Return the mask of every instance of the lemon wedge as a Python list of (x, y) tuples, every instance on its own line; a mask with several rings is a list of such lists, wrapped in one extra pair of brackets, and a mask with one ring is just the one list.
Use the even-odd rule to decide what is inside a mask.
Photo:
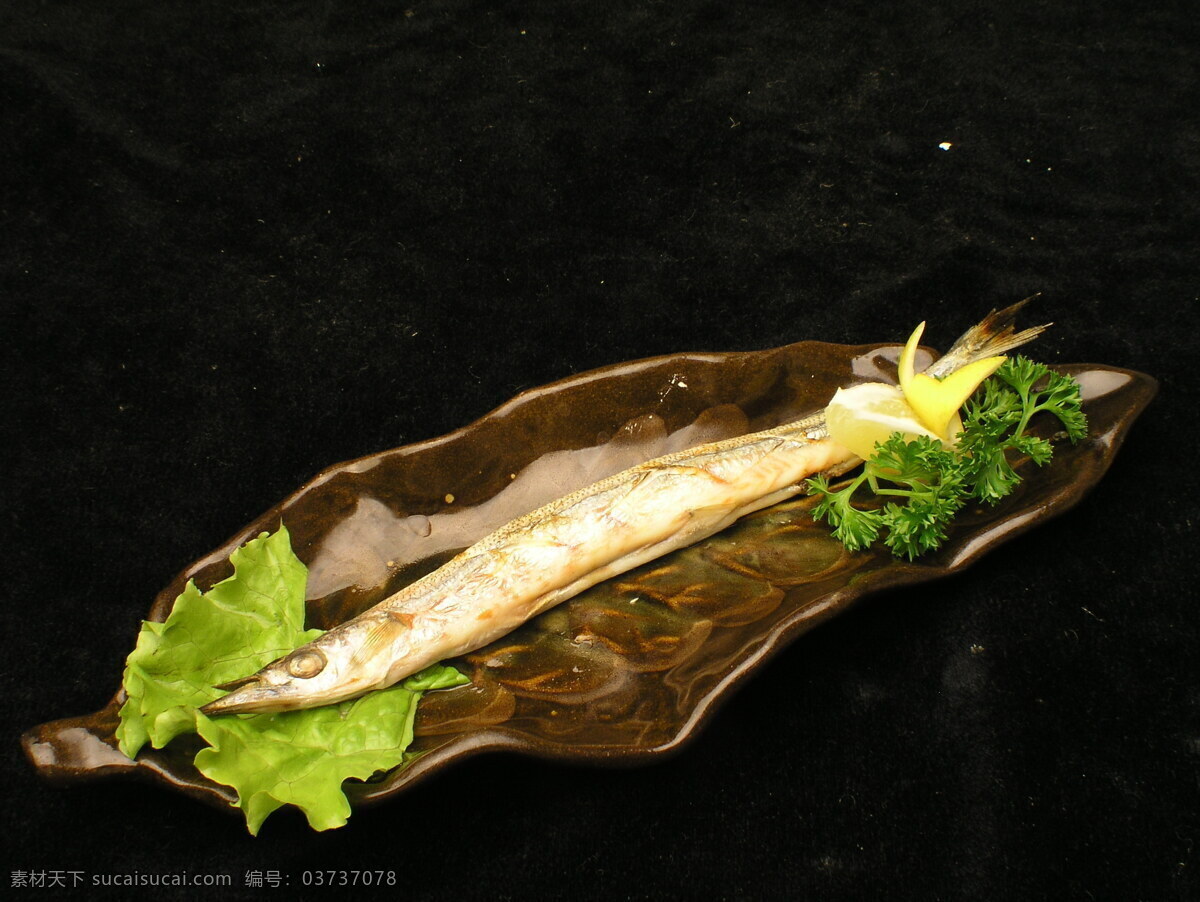
[[(898, 367), (899, 382), (905, 398), (922, 424), (935, 435), (945, 435), (958, 411), (978, 386), (1007, 359), (1003, 356), (988, 357), (968, 364), (941, 380), (922, 374), (914, 374), (914, 357), (925, 326), (924, 322), (918, 325), (909, 338), (899, 358)], [(958, 433), (956, 428), (951, 437)]]
[(914, 440), (919, 436), (927, 436), (948, 445), (962, 428), (956, 412), (941, 433), (932, 432), (919, 418), (899, 387), (883, 383), (865, 383), (837, 391), (825, 411), (827, 428), (831, 439), (861, 458), (868, 459), (873, 456), (876, 443), (885, 441), (895, 432), (903, 433), (906, 441)]

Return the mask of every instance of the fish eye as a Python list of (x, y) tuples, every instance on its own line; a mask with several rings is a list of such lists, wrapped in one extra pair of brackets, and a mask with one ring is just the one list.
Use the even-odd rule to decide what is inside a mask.
[(308, 679), (320, 674), (326, 665), (326, 659), (320, 651), (315, 649), (309, 649), (294, 655), (288, 659), (286, 667), (289, 674), (297, 678)]

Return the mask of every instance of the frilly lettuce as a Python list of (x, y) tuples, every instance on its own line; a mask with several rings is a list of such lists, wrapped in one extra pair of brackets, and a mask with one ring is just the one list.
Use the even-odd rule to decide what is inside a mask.
[(159, 749), (180, 734), (196, 732), (211, 746), (196, 753), (195, 766), (211, 780), (235, 788), (249, 831), (255, 835), (268, 814), (287, 803), (302, 808), (312, 828), (322, 830), (344, 825), (351, 809), (340, 785), (347, 778), (365, 779), (409, 761), (415, 714), (422, 691), (461, 685), (468, 680), (451, 666), (435, 665), (395, 686), (339, 705), (279, 713), (206, 717), (196, 709), (223, 694), (212, 686), (247, 676), (278, 657), (320, 635), (322, 631), (303, 629), (306, 568), (293, 554), (287, 529), (282, 526), (275, 534), (264, 533), (231, 555), (234, 574), (202, 594), (190, 581), (164, 623), (143, 622), (135, 650), (128, 657), (123, 684), (128, 698), (121, 709), (117, 737), (122, 752), (133, 758), (146, 742)]

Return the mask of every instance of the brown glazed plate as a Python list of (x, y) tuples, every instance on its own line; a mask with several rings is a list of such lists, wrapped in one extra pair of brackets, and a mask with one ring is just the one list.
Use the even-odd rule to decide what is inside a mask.
[[(1157, 391), (1154, 379), (1141, 373), (1097, 365), (1059, 366), (1081, 383), (1091, 434), (1077, 446), (1061, 443), (1047, 468), (1022, 466), (1023, 484), (998, 507), (963, 511), (941, 550), (910, 564), (882, 551), (849, 553), (810, 517), (811, 499), (802, 498), (759, 512), (709, 539), (590, 589), (483, 649), (453, 662), (472, 679), (470, 685), (426, 694), (420, 706), (413, 749), (424, 753), (410, 764), (371, 781), (345, 785), (353, 805), (391, 797), (451, 763), (493, 749), (575, 761), (634, 763), (678, 749), (742, 680), (798, 636), (874, 591), (932, 580), (963, 569), (994, 547), (1075, 505), (1107, 470), (1132, 423)], [(331, 467), (177, 576), (157, 597), (147, 617), (162, 621), (189, 578), (203, 590), (228, 575), (230, 552), (259, 533), (286, 523), (296, 552), (308, 567), (307, 625), (329, 629), (437, 566), (508, 520), (611, 473), (670, 451), (799, 419), (823, 407), (838, 387), (864, 381), (893, 381), (899, 347), (804, 342), (762, 352), (683, 354), (610, 366), (523, 393), (476, 422), (448, 435)], [(235, 799), (231, 789), (208, 781), (191, 766), (196, 749), (184, 736), (163, 750), (146, 749), (133, 761), (118, 751), (114, 733), (122, 693), (93, 715), (45, 723), (23, 736), (25, 752), (44, 777), (65, 782), (120, 775), (155, 780), (225, 808)]]

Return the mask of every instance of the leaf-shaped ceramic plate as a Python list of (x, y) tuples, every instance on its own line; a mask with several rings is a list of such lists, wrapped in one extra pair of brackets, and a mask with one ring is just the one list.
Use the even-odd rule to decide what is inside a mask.
[[(375, 782), (347, 786), (355, 804), (386, 799), (452, 762), (492, 749), (595, 762), (645, 759), (675, 749), (698, 730), (719, 700), (788, 642), (875, 590), (930, 580), (964, 568), (994, 546), (1073, 505), (1103, 476), (1129, 427), (1157, 390), (1153, 378), (1099, 365), (1061, 367), (1081, 382), (1092, 433), (1080, 446), (1060, 445), (1050, 467), (1024, 468), (1025, 482), (1000, 507), (962, 514), (942, 550), (911, 564), (882, 553), (848, 553), (810, 518), (811, 500), (801, 499), (751, 515), (723, 533), (600, 585), (457, 663), (473, 680), (468, 686), (426, 695), (417, 720), (416, 762)], [(807, 342), (761, 352), (670, 356), (611, 366), (527, 392), (453, 434), (332, 467), (180, 574), (159, 595), (148, 616), (161, 621), (189, 578), (204, 588), (227, 575), (231, 550), (282, 520), (292, 533), (295, 551), (309, 567), (308, 624), (328, 629), (433, 568), (506, 521), (561, 495), (645, 459), (699, 443), (769, 427), (815, 412), (844, 384), (894, 378), (898, 346), (847, 346)], [(230, 789), (208, 782), (191, 766), (195, 748), (181, 739), (163, 751), (145, 750), (132, 762), (115, 748), (118, 696), (94, 715), (44, 724), (23, 736), (26, 753), (45, 777), (66, 781), (124, 774), (156, 780), (223, 807), (233, 800)]]

